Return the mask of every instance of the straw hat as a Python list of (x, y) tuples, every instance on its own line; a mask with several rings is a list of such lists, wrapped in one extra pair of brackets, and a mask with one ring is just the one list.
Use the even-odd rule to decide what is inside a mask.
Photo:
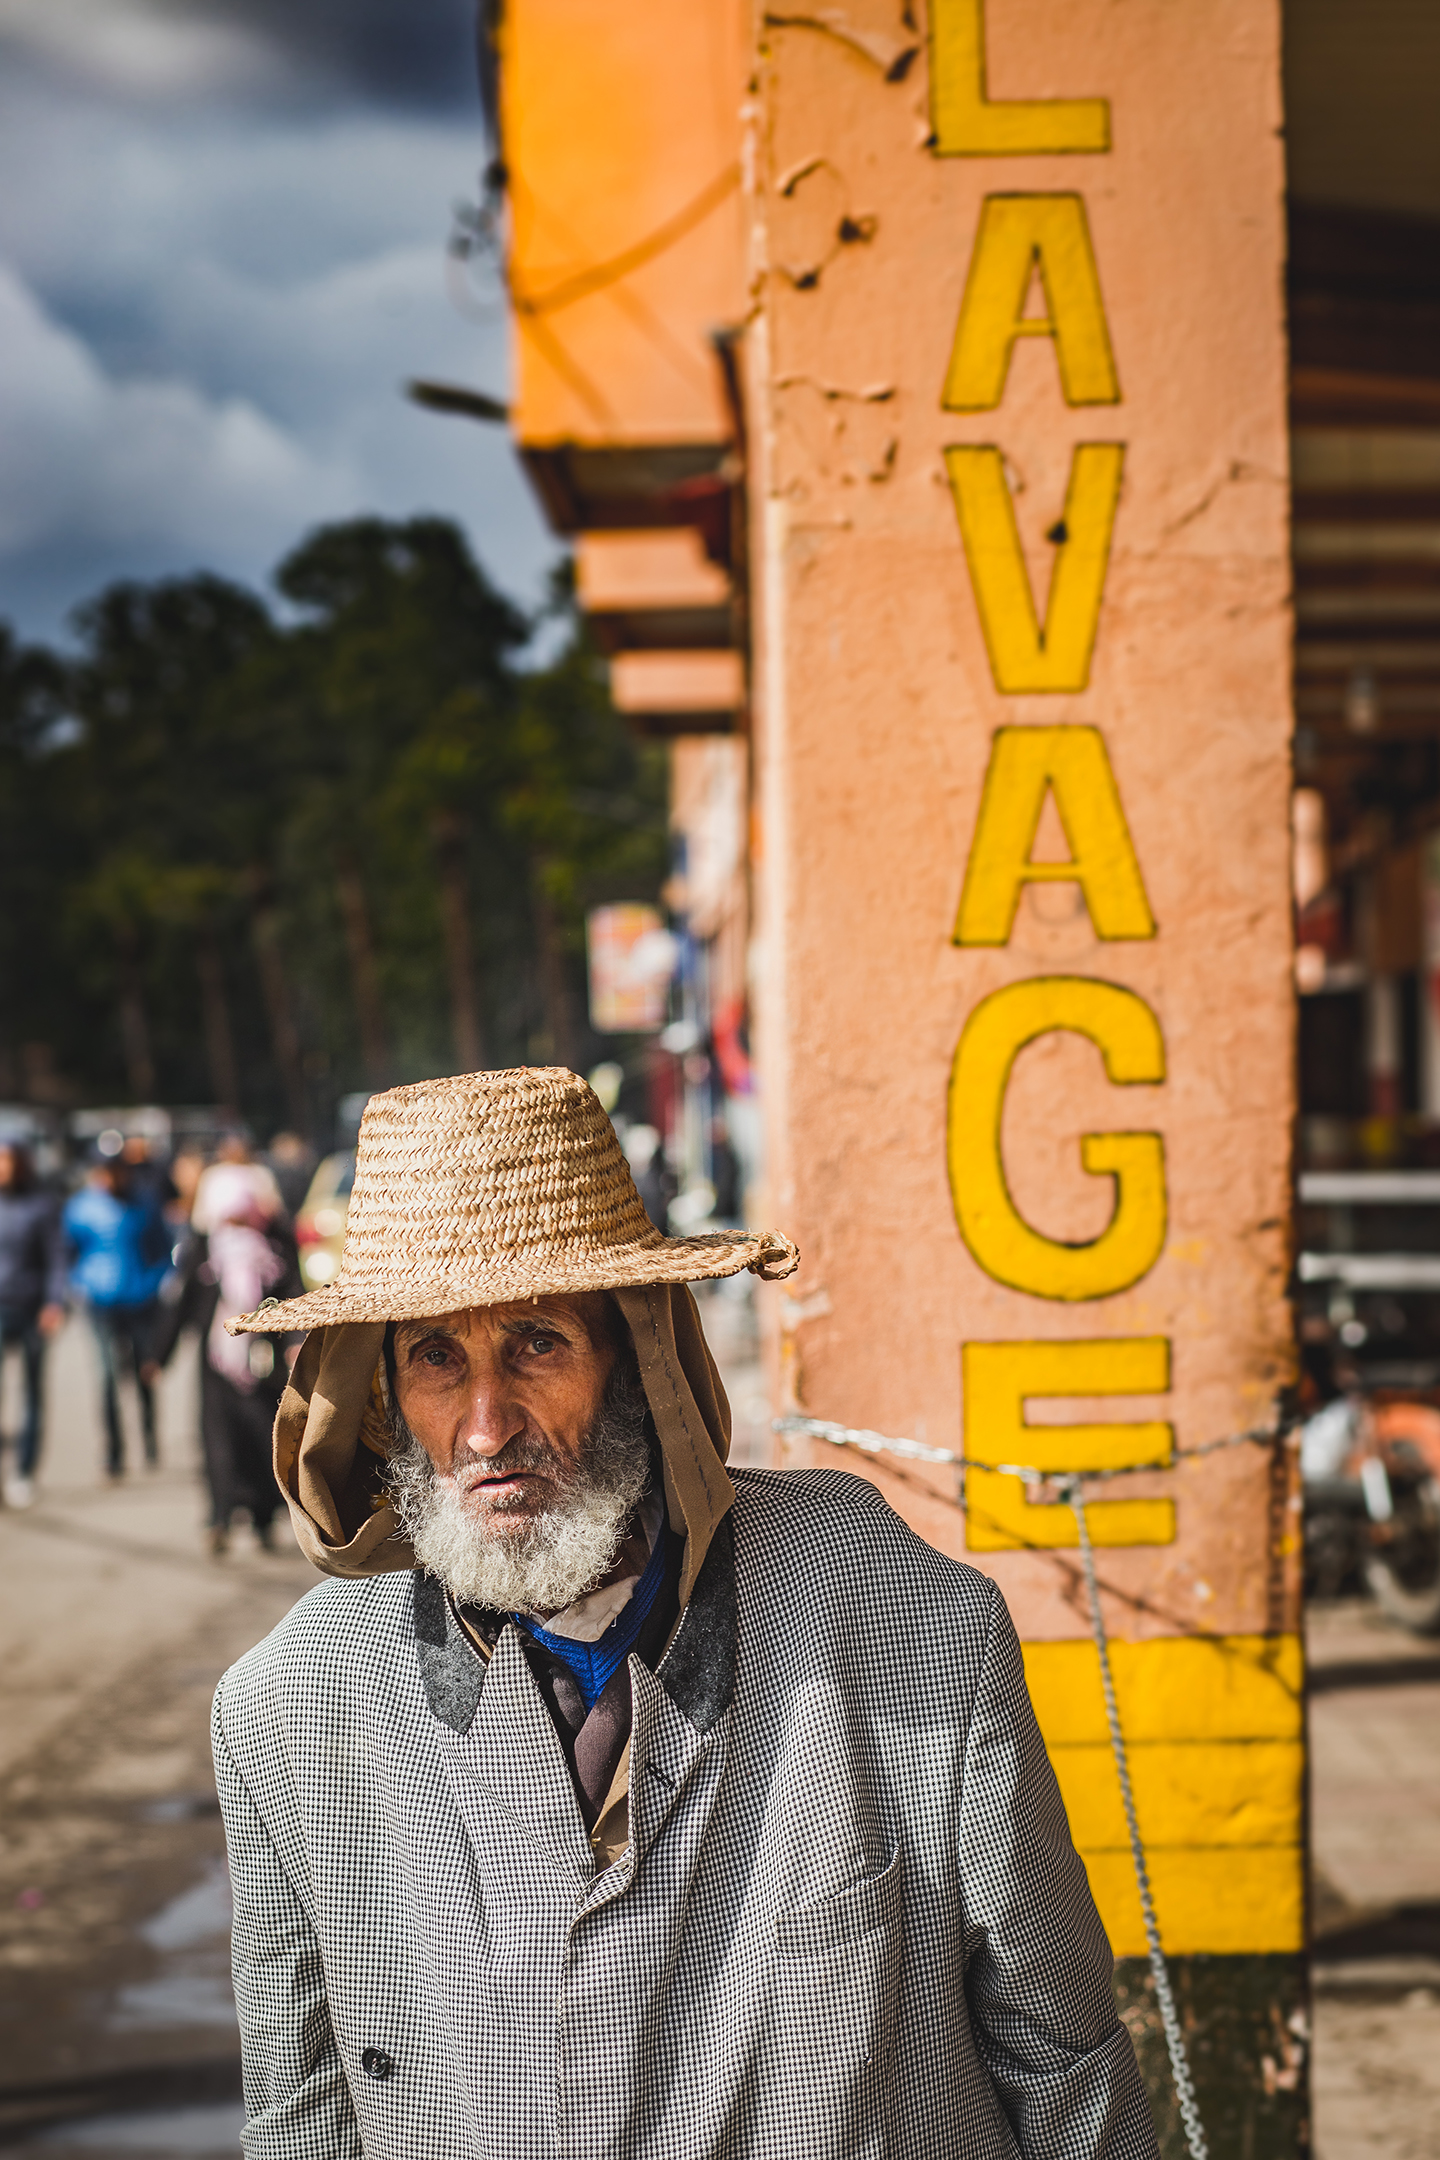
[(343, 1258), (335, 1280), (323, 1288), (227, 1322), (230, 1332), (286, 1332), (335, 1324), (391, 1321), (552, 1294), (722, 1277), (749, 1269), (767, 1279), (783, 1279), (799, 1264), (796, 1248), (778, 1231), (666, 1237), (649, 1221), (610, 1120), (587, 1083), (564, 1068), (521, 1068), (428, 1081), (374, 1095), (363, 1113)]

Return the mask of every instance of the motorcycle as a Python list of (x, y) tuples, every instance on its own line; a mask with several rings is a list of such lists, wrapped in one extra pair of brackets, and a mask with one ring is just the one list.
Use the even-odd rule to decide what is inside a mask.
[(1355, 1391), (1338, 1397), (1312, 1416), (1301, 1427), (1300, 1462), (1304, 1501), (1306, 1594), (1331, 1599), (1362, 1583), (1386, 1614), (1405, 1629), (1424, 1635), (1440, 1633), (1440, 1409), (1413, 1401), (1375, 1402)]

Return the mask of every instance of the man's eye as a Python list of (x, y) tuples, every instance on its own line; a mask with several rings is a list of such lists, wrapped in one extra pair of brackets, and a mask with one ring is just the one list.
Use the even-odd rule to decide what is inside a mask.
[(530, 1347), (535, 1354), (541, 1356), (548, 1355), (556, 1346), (556, 1339), (548, 1335), (542, 1334), (534, 1334), (529, 1339)]
[(422, 1361), (434, 1367), (448, 1362), (448, 1351), (439, 1345), (432, 1345), (422, 1353)]

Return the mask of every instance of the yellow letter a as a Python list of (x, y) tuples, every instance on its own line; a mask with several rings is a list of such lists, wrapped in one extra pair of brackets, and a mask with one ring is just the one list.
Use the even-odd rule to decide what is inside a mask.
[[(1149, 939), (1155, 935), (1155, 925), (1103, 737), (1095, 727), (1073, 725), (1035, 728), (1006, 727), (995, 733), (953, 938), (956, 945), (1005, 945), (1009, 940), (1022, 885), (1027, 882), (1075, 882), (1080, 885), (1097, 935), (1103, 939)], [(1029, 859), (1047, 791), (1051, 789), (1071, 853), (1070, 861), (1035, 863)]]
[[(1065, 401), (1072, 406), (1118, 402), (1120, 394), (1083, 202), (1077, 194), (990, 195), (984, 202), (942, 399), (944, 410), (984, 411), (1000, 404), (1017, 336), (1053, 337)], [(1022, 315), (1033, 271), (1038, 267), (1048, 312), (1039, 318)]]
[(1057, 546), (1043, 630), (1035, 606), (999, 448), (989, 445), (950, 447), (944, 453), (996, 688), (1005, 694), (1081, 691), (1087, 685), (1124, 458), (1122, 443), (1094, 443), (1075, 446), (1063, 518), (1048, 536)]

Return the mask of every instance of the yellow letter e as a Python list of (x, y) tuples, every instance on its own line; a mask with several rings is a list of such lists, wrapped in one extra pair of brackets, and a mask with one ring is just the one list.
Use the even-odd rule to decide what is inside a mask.
[[(1021, 1478), (974, 1466), (975, 1462), (1018, 1465), (1050, 1474), (1169, 1464), (1173, 1455), (1173, 1430), (1163, 1421), (1033, 1425), (1025, 1421), (1026, 1399), (1160, 1394), (1169, 1390), (1169, 1343), (1163, 1338), (1117, 1338), (968, 1344), (962, 1348), (967, 1549), (981, 1551), (1075, 1547), (1079, 1538), (1072, 1510), (1064, 1503), (1030, 1503)], [(1174, 1542), (1176, 1512), (1170, 1499), (1087, 1500), (1087, 1525), (1095, 1546), (1157, 1545)]]

